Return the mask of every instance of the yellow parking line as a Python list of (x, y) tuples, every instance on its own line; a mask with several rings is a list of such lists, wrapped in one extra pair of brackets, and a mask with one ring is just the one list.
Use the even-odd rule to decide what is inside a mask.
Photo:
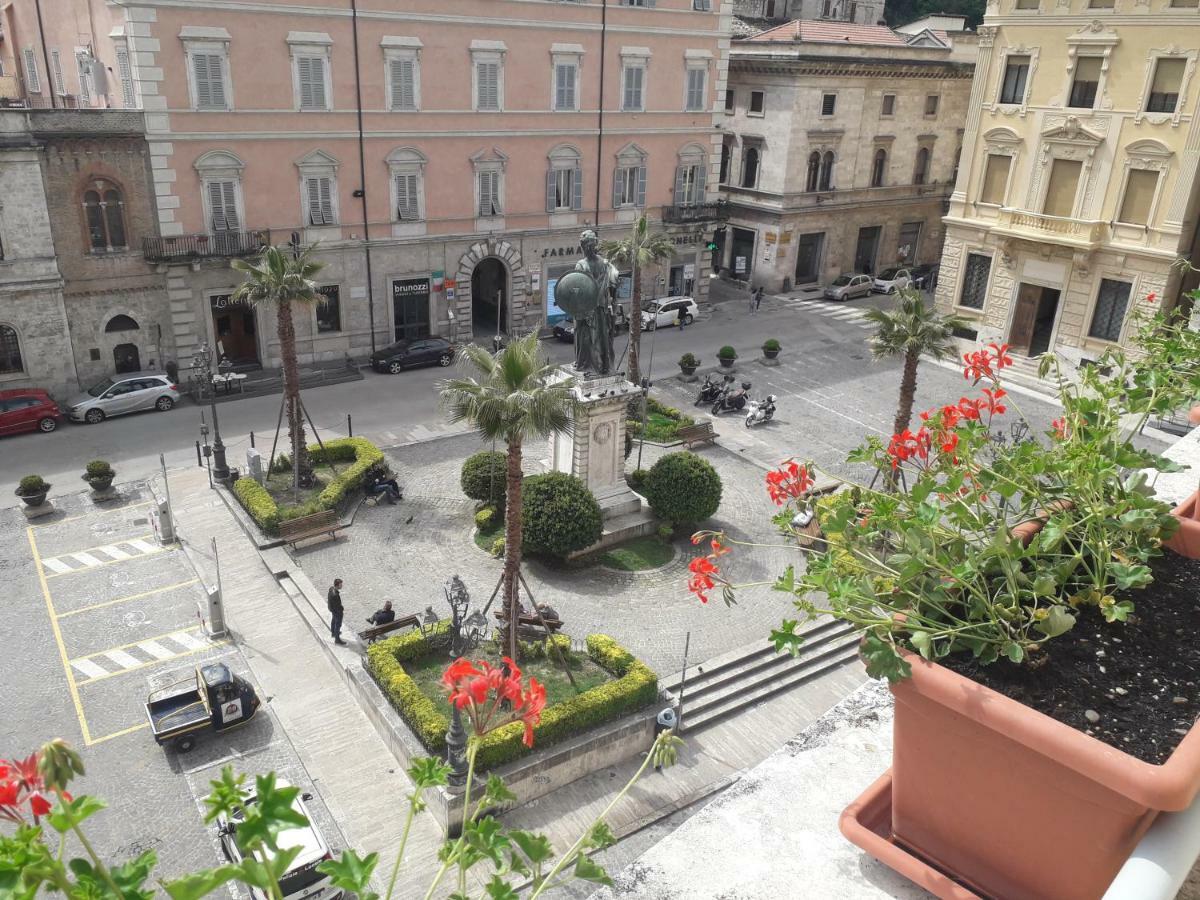
[(146, 722), (97, 738), (89, 742), (89, 745), (94, 745), (119, 737), (138, 731), (150, 726)]
[(47, 609), (52, 630), (59, 652), (61, 661), (67, 680), (70, 695), (75, 707), (85, 746), (90, 746), (92, 742), (86, 719), (58, 623), (41, 559), (34, 536), (33, 527), (28, 527), (27, 535)]
[[(149, 641), (154, 641), (183, 632), (189, 632), (199, 629), (201, 625), (184, 625), (164, 633), (142, 638), (128, 643), (87, 654), (83, 656), (71, 658), (70, 662), (85, 660), (114, 651), (127, 649)], [(211, 646), (218, 646), (215, 641)], [(181, 653), (181, 656), (187, 654)]]
[(122, 510), (138, 508), (149, 505), (153, 505), (155, 501), (142, 501), (137, 503), (124, 506), (109, 510), (95, 511), (65, 518), (40, 525), (32, 525), (31, 528), (39, 529), (55, 527), (55, 526), (99, 515), (110, 515), (114, 512), (118, 512)]
[(129, 601), (140, 599), (197, 583), (198, 579), (194, 578), (189, 580), (148, 591), (90, 605), (58, 614), (59, 620), (81, 613)]

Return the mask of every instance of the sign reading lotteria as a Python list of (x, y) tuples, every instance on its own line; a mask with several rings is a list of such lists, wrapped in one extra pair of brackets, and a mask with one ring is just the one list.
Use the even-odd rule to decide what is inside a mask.
[(392, 281), (393, 298), (401, 298), (428, 297), (431, 289), (431, 282), (429, 277), (419, 277), (417, 278), (397, 278)]

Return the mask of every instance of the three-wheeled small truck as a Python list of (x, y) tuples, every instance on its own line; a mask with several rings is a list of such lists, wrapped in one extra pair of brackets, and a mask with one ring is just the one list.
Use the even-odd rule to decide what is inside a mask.
[(249, 721), (257, 712), (260, 702), (253, 687), (244, 679), (234, 674), (221, 662), (196, 667), (193, 676), (151, 693), (146, 701), (146, 711), (154, 740), (160, 745), (171, 743), (179, 753), (193, 749), (199, 732), (208, 729), (220, 732)]

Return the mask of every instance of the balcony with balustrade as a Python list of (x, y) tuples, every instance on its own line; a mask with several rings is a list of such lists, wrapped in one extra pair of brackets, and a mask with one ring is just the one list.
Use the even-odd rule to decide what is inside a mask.
[(217, 231), (211, 234), (198, 234), (144, 238), (142, 244), (143, 256), (148, 262), (185, 262), (209, 258), (236, 258), (254, 255), (270, 244), (270, 232), (264, 229), (251, 231)]
[(992, 227), (992, 233), (998, 236), (1058, 245), (1075, 249), (1094, 250), (1105, 240), (1107, 222), (1055, 216), (1002, 206), (996, 223)]

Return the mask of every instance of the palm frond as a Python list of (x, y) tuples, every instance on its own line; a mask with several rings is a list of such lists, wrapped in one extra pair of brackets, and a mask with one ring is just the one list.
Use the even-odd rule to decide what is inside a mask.
[(864, 311), (865, 318), (877, 327), (868, 343), (875, 358), (886, 358), (911, 354), (926, 355), (936, 359), (945, 359), (958, 355), (953, 336), (954, 330), (965, 326), (965, 322), (957, 316), (940, 314), (935, 308), (926, 306), (920, 293), (906, 289), (900, 292), (900, 302), (897, 308), (890, 310), (872, 308)]

